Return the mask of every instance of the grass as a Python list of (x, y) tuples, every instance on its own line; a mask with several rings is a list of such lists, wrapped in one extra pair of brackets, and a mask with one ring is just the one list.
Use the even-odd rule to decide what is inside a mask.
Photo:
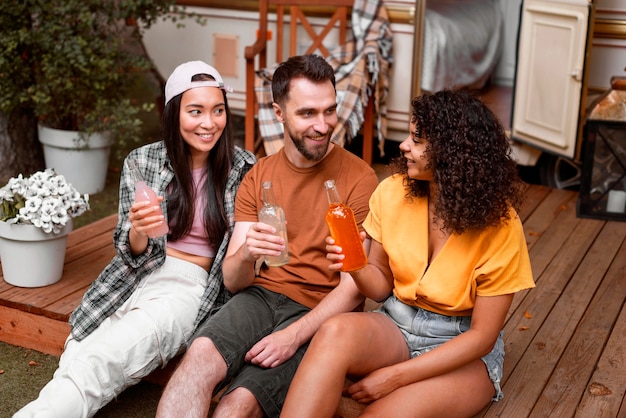
[(3, 398), (0, 404), (0, 417), (8, 417), (26, 403), (35, 398), (42, 387), (51, 377), (58, 364), (58, 358), (34, 351), (14, 346), (4, 343), (0, 343), (0, 392)]
[[(51, 378), (58, 365), (58, 357), (45, 354), (32, 350), (14, 346), (0, 342), (0, 393), (2, 393), (2, 400), (0, 404), (0, 418), (8, 418), (23, 406), (37, 397), (40, 390)], [(96, 414), (94, 418), (141, 418), (154, 417), (162, 390), (160, 386), (143, 381), (125, 391)]]

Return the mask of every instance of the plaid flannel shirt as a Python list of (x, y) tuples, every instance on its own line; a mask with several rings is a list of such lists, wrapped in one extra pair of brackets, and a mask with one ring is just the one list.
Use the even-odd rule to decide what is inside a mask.
[[(73, 337), (80, 341), (93, 331), (125, 302), (137, 287), (142, 278), (163, 265), (166, 255), (166, 238), (149, 239), (148, 246), (143, 254), (133, 257), (130, 252), (129, 235), (131, 224), (128, 218), (128, 212), (134, 200), (134, 184), (124, 165), (120, 185), (118, 221), (113, 237), (117, 254), (90, 287), (85, 294), (81, 303), (71, 315), (69, 320)], [(217, 250), (209, 275), (208, 284), (203, 295), (200, 309), (195, 322), (196, 327), (215, 309), (221, 307), (232, 295), (223, 287), (222, 263), (234, 225), (234, 213), (235, 195), (243, 177), (256, 161), (252, 153), (236, 147), (234, 156), (233, 165), (228, 177), (225, 194), (225, 208), (228, 216), (229, 228)], [(174, 176), (166, 151), (164, 143), (160, 141), (133, 150), (126, 159), (136, 159), (142, 169), (146, 182), (150, 186), (161, 196), (166, 196), (167, 189)], [(161, 205), (167, 218), (165, 200)]]
[[(331, 140), (342, 147), (353, 138), (357, 135), (364, 121), (364, 110), (369, 100), (373, 98), (375, 113), (377, 115), (376, 128), (378, 135), (378, 148), (384, 156), (384, 139), (387, 133), (387, 115), (386, 100), (389, 88), (389, 74), (392, 61), (392, 34), (386, 9), (380, 0), (355, 0), (352, 10), (352, 25), (353, 39), (333, 50), (326, 59), (335, 71), (338, 109), (337, 107), (338, 123), (333, 133)], [(272, 104), (271, 81), (275, 66), (259, 70), (255, 79), (255, 92), (258, 102), (258, 122), (266, 154), (270, 155), (278, 151), (284, 144), (282, 124), (275, 119)]]

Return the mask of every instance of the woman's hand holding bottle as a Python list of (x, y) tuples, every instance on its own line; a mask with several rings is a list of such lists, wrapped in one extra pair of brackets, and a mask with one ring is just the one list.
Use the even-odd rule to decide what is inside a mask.
[(363, 239), (359, 231), (353, 211), (348, 205), (342, 202), (334, 180), (327, 180), (324, 184), (327, 194), (329, 205), (326, 215), (326, 220), (330, 234), (339, 246), (341, 246), (345, 256), (342, 262), (342, 271), (349, 272), (358, 270), (367, 265), (367, 257), (363, 245)]
[(159, 203), (163, 201), (163, 196), (157, 196), (155, 192), (148, 186), (138, 165), (136, 160), (129, 159), (127, 162), (127, 167), (135, 186), (135, 198), (129, 214), (129, 219), (138, 233), (151, 238), (157, 238), (165, 235), (170, 231)]
[[(154, 205), (151, 200), (140, 201), (135, 201), (130, 208), (129, 217), (132, 227), (138, 235), (146, 237), (155, 237), (155, 231), (163, 230), (163, 226), (165, 223), (165, 219), (159, 203), (163, 201), (163, 197), (158, 196)], [(164, 233), (168, 233), (166, 229)]]
[[(336, 244), (335, 240), (330, 235), (325, 238), (326, 245), (326, 249), (327, 253), (326, 258), (333, 263), (329, 267), (330, 270), (335, 271), (342, 271), (343, 265), (343, 261), (345, 257), (342, 247)], [(362, 243), (366, 238), (366, 232), (362, 231), (359, 234)]]

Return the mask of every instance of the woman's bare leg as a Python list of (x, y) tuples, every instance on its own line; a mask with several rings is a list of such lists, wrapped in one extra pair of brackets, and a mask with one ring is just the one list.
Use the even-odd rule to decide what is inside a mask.
[(407, 345), (397, 326), (386, 316), (376, 313), (346, 313), (334, 317), (325, 322), (315, 335), (291, 384), (281, 415), (283, 418), (332, 417), (337, 409), (347, 374), (364, 375), (376, 369), (403, 361), (409, 358)]
[(494, 395), (495, 391), (493, 384), (489, 378), (485, 364), (481, 360), (477, 360), (450, 373), (421, 381), (398, 389), (370, 405), (363, 411), (362, 418), (389, 416), (400, 418), (407, 417), (415, 418), (432, 417), (472, 417), (488, 404)]

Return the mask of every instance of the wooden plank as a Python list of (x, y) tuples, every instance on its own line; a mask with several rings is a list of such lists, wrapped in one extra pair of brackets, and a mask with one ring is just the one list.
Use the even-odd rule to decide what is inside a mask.
[[(622, 414), (620, 415), (620, 407), (626, 394), (626, 345), (624, 338), (626, 331), (626, 306), (622, 303), (621, 312), (614, 325), (609, 339), (585, 390), (580, 404), (574, 416), (578, 418), (595, 417), (615, 417), (626, 415), (626, 410), (622, 410)], [(623, 243), (621, 251), (615, 259), (607, 276), (613, 276), (612, 284), (616, 281), (617, 286), (623, 287), (626, 276), (626, 243)], [(596, 326), (595, 318), (596, 312), (591, 312), (588, 320), (592, 326)], [(597, 305), (604, 306), (604, 300), (600, 300)]]
[(507, 377), (514, 369), (517, 363), (522, 357), (532, 339), (549, 316), (553, 306), (575, 271), (580, 261), (591, 246), (603, 223), (585, 222), (576, 226), (573, 234), (566, 239), (562, 250), (554, 255), (554, 262), (550, 264), (542, 275), (535, 288), (527, 291), (527, 297), (512, 312), (504, 327), (506, 356), (505, 357), (505, 374), (503, 382), (506, 382)]
[(49, 309), (48, 306), (53, 305), (60, 306), (57, 302), (61, 301), (69, 294), (73, 294), (78, 291), (84, 292), (89, 285), (94, 281), (104, 268), (110, 261), (114, 254), (114, 250), (111, 246), (91, 253), (81, 259), (66, 265), (64, 272), (70, 279), (66, 281), (66, 285), (59, 294), (63, 294), (61, 298), (50, 295), (41, 295), (33, 302), (41, 307), (41, 314), (51, 318), (55, 318), (61, 320), (66, 320), (67, 316), (76, 306), (73, 307), (69, 306), (64, 311), (54, 311), (54, 309)]
[[(110, 247), (112, 250), (111, 254), (114, 254), (112, 234), (116, 223), (117, 215), (113, 215), (73, 231), (68, 237), (68, 242), (65, 260), (66, 265), (92, 252), (100, 250), (103, 247)], [(0, 305), (5, 305), (1, 300), (11, 299), (17, 288), (7, 283), (3, 280), (0, 280)], [(64, 267), (63, 278), (67, 278), (68, 274)], [(48, 286), (40, 290), (48, 290), (52, 288)], [(37, 292), (37, 289), (34, 288), (30, 291)], [(0, 279), (2, 275), (0, 272)]]
[[(90, 240), (93, 236), (105, 233), (112, 233), (117, 223), (117, 214), (113, 214), (77, 229), (71, 232), (68, 238), (67, 247), (70, 248), (74, 246)], [(112, 241), (112, 234), (111, 239)]]
[(544, 186), (528, 185), (525, 190), (524, 195), (524, 202), (521, 207), (519, 213), (520, 218), (524, 223), (529, 216), (533, 213), (538, 206), (550, 193), (551, 189)]
[(559, 216), (561, 212), (571, 209), (575, 209), (577, 194), (570, 191), (562, 190), (550, 190), (550, 193), (542, 200), (540, 205), (533, 212), (528, 218), (524, 224), (524, 228), (526, 235), (527, 245), (530, 250), (542, 236), (552, 225)]
[(10, 344), (27, 348), (32, 349), (56, 356), (60, 356), (66, 339), (69, 334), (70, 330), (69, 324), (55, 320), (13, 309), (11, 309), (0, 305), (0, 341)]
[[(622, 248), (621, 253), (616, 255), (623, 242), (626, 231), (626, 223), (611, 222), (606, 224), (596, 243), (588, 253), (567, 290), (568, 298), (564, 292), (564, 296), (558, 303), (566, 308), (561, 314), (550, 321), (550, 328), (561, 331), (568, 336), (570, 328), (574, 332), (573, 337), (569, 341), (545, 389), (539, 398), (533, 410), (544, 416), (573, 416), (591, 375), (606, 343), (626, 297), (626, 280), (614, 268), (605, 275), (597, 273), (607, 271), (614, 258), (626, 259), (626, 248)], [(584, 307), (592, 294), (593, 298), (586, 311)], [(568, 328), (565, 324), (572, 324)]]
[(91, 236), (92, 238), (73, 247), (67, 248), (65, 258), (65, 265), (66, 265), (87, 255), (95, 251), (97, 251), (103, 248), (110, 248), (114, 253), (114, 245), (112, 237), (112, 231), (107, 232)]
[(117, 214), (102, 219), (73, 231), (69, 236), (66, 254), (65, 263), (67, 264), (85, 255), (104, 247), (109, 247), (114, 248), (113, 238), (113, 234), (117, 221)]
[(626, 398), (625, 396), (623, 400), (618, 414), (617, 417), (618, 418), (626, 418)]
[[(531, 291), (511, 321), (506, 324), (504, 333), (509, 335), (505, 342), (506, 355), (505, 360), (504, 392), (516, 394), (491, 405), (485, 417), (499, 416), (506, 409), (507, 416), (522, 417), (528, 416), (533, 406), (540, 395), (579, 321), (595, 290), (595, 285), (590, 285), (587, 277), (577, 273), (578, 280), (570, 280), (575, 274), (581, 260), (585, 257), (586, 262), (598, 266), (603, 264), (585, 255), (594, 242), (602, 223), (594, 222), (580, 222), (554, 260), (548, 267), (536, 288)], [(597, 239), (598, 248), (593, 253), (599, 256), (604, 252), (612, 252)], [(604, 258), (605, 269), (611, 261)], [(530, 312), (530, 317), (525, 316), (524, 312)], [(614, 249), (610, 259), (614, 257)], [(587, 290), (586, 294), (580, 290)], [(580, 271), (589, 271), (584, 268)]]
[[(563, 247), (580, 221), (576, 216), (575, 207), (575, 200), (576, 194), (550, 194), (549, 199), (542, 202), (532, 216), (538, 220), (530, 219), (524, 226), (524, 231), (528, 240), (535, 245), (530, 245), (529, 252), (534, 280), (538, 283), (546, 267)], [(532, 290), (525, 290), (516, 293), (507, 316), (507, 321), (513, 314)], [(542, 218), (552, 219), (550, 223), (543, 223)], [(563, 199), (567, 196), (567, 200)]]
[[(531, 261), (533, 274), (536, 281), (540, 280), (547, 266), (553, 261), (554, 257), (566, 247), (568, 239), (581, 222), (576, 216), (576, 211), (575, 207), (576, 200), (575, 196), (570, 195), (568, 200), (564, 201), (560, 201), (559, 207), (554, 209), (558, 212), (558, 216), (553, 219), (547, 229), (533, 229), (538, 231), (533, 244), (529, 249), (529, 253)], [(604, 222), (593, 220), (586, 220), (586, 222), (596, 223), (595, 229), (599, 231)], [(534, 230), (530, 227), (527, 233), (528, 235)], [(550, 215), (543, 215), (547, 217)]]
[(64, 277), (58, 282), (52, 285), (35, 289), (14, 287), (2, 293), (2, 305), (25, 311), (30, 313), (43, 315), (61, 320), (66, 320), (67, 312), (53, 312), (46, 309), (47, 306), (78, 290), (86, 288), (97, 276), (108, 263), (114, 252), (112, 248), (103, 248), (66, 265), (64, 269)]
[(61, 321), (67, 322), (71, 314), (81, 302), (89, 286), (93, 282), (90, 280), (86, 286), (78, 289), (74, 292), (69, 294), (58, 300), (50, 304), (43, 310), (42, 315)]
[(19, 288), (11, 285), (0, 279), (0, 340), (5, 342), (59, 356), (70, 329), (67, 320), (82, 298), (87, 288), (115, 254), (112, 238), (112, 234), (117, 222), (117, 213), (73, 231), (68, 237), (68, 246), (62, 280), (55, 284), (40, 288)]

